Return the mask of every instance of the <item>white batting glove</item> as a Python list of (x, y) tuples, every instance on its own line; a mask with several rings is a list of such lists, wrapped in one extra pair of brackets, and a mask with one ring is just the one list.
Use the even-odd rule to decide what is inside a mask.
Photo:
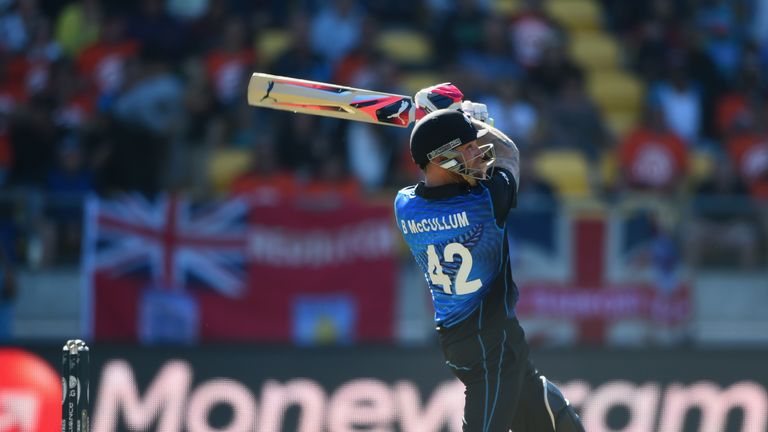
[(475, 119), (482, 122), (493, 126), (493, 118), (490, 117), (486, 104), (481, 103), (477, 103), (467, 100), (466, 100), (461, 103), (461, 110)]
[(446, 82), (421, 89), (414, 95), (414, 101), (417, 107), (422, 109), (427, 113), (442, 109), (460, 109), (464, 94), (454, 85)]

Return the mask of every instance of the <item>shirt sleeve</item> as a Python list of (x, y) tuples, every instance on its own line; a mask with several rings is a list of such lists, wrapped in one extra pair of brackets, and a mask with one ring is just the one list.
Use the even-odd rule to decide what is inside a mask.
[(505, 169), (499, 168), (495, 168), (490, 178), (481, 182), (489, 191), (493, 205), (494, 213), (498, 226), (503, 226), (508, 214), (511, 209), (516, 207), (517, 203), (517, 186), (513, 175)]

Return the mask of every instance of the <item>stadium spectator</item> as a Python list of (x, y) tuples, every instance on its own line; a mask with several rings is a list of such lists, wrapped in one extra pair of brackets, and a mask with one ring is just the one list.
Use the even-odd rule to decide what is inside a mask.
[(528, 148), (536, 145), (540, 132), (540, 114), (536, 106), (524, 96), (525, 90), (515, 79), (504, 79), (495, 82), (487, 98), (485, 99), (488, 109), (494, 119), (494, 125), (501, 130), (506, 130), (510, 131), (509, 135), (523, 152)]
[(54, 122), (60, 127), (66, 130), (78, 130), (88, 127), (96, 114), (98, 96), (95, 90), (82, 75), (78, 74), (76, 64), (70, 59), (64, 58), (51, 65), (49, 82), (47, 90), (56, 101), (56, 108), (53, 113)]
[(6, 342), (10, 340), (12, 336), (14, 313), (14, 305), (17, 295), (16, 277), (13, 264), (9, 256), (4, 247), (0, 247), (0, 343)]
[(698, 146), (701, 129), (701, 95), (688, 75), (684, 64), (679, 59), (674, 61), (670, 66), (665, 79), (655, 84), (651, 90), (651, 103), (659, 104), (664, 114), (666, 122), (670, 129), (684, 140), (688, 146)]
[(43, 17), (37, 21), (29, 46), (26, 51), (26, 61), (30, 64), (30, 69), (27, 73), (27, 85), (31, 92), (36, 92), (47, 88), (48, 81), (49, 69), (52, 64), (61, 58), (63, 54), (60, 45), (53, 38), (50, 20)]
[(125, 36), (125, 25), (121, 16), (110, 16), (105, 19), (100, 28), (99, 38), (93, 43), (84, 47), (77, 58), (78, 72), (85, 78), (87, 82), (92, 84), (99, 98), (99, 105), (104, 109), (108, 109), (114, 99), (127, 83), (128, 77), (128, 60), (139, 52), (140, 46), (137, 41)]
[[(335, 154), (324, 158), (318, 162), (312, 175), (305, 181), (300, 183), (299, 187), (301, 192), (297, 197), (300, 203), (318, 209), (358, 203), (362, 198), (362, 189), (359, 181), (349, 174), (346, 168), (345, 162), (341, 155)], [(323, 141), (317, 141), (317, 146), (324, 146)]]
[[(419, 2), (415, 3), (411, 0), (391, 0), (384, 2), (373, 0), (362, 0), (362, 3), (370, 14), (375, 16), (388, 24), (401, 25), (405, 24), (409, 26), (418, 27), (420, 23), (420, 18), (423, 18), (424, 10), (427, 6)], [(482, 0), (487, 3), (489, 0)]]
[(190, 22), (200, 19), (209, 11), (210, 5), (210, 0), (197, 0), (193, 1), (185, 0), (166, 0), (166, 9), (169, 15), (175, 19), (184, 22)]
[(184, 90), (184, 125), (181, 139), (187, 143), (190, 149), (197, 149), (208, 143), (210, 138), (210, 125), (214, 120), (219, 112), (211, 82), (207, 79), (204, 62), (201, 58), (193, 56), (181, 66), (185, 85)]
[(118, 98), (114, 106), (114, 113), (120, 120), (148, 130), (163, 137), (168, 138), (179, 128), (184, 114), (182, 110), (183, 84), (180, 80), (172, 71), (170, 65), (161, 52), (149, 47), (145, 47), (142, 52), (141, 61), (137, 63), (139, 70), (136, 79)]
[(665, 72), (666, 63), (671, 56), (671, 51), (678, 46), (682, 37), (680, 24), (681, 20), (680, 13), (675, 6), (675, 2), (668, 0), (657, 0), (646, 2), (631, 2), (611, 0), (615, 3), (617, 11), (624, 11), (626, 21), (620, 24), (628, 26), (624, 29), (627, 43), (633, 53), (630, 61), (636, 71), (648, 82), (654, 82), (662, 78)]
[(752, 38), (759, 47), (768, 47), (768, 1), (764, 0), (756, 0), (752, 2), (752, 9), (748, 12), (751, 20), (748, 19), (749, 28)]
[(531, 86), (531, 91), (536, 99), (542, 97), (552, 99), (559, 95), (568, 80), (573, 78), (584, 79), (584, 72), (568, 57), (563, 43), (553, 43), (544, 48), (542, 54), (541, 62), (537, 65), (531, 68), (527, 77), (527, 81)]
[(257, 125), (257, 120), (261, 118), (246, 104), (240, 104), (234, 108), (232, 113), (228, 117), (228, 129), (225, 142), (228, 146), (243, 148), (250, 148), (256, 143), (264, 132), (264, 128)]
[(163, 0), (140, 0), (137, 11), (127, 20), (126, 29), (127, 35), (132, 39), (137, 41), (143, 47), (151, 47), (160, 52), (169, 61), (179, 61), (188, 51), (187, 27), (167, 12)]
[(694, 191), (692, 217), (684, 231), (687, 262), (694, 267), (705, 265), (711, 266), (715, 262), (727, 261), (727, 257), (736, 257), (736, 265), (744, 269), (753, 269), (758, 265), (759, 241), (759, 227), (756, 223), (757, 214), (751, 202), (747, 186), (741, 179), (728, 158), (723, 158), (716, 163), (712, 177), (699, 184)]
[(701, 133), (704, 138), (710, 140), (719, 140), (716, 124), (716, 102), (724, 92), (728, 90), (729, 82), (720, 71), (712, 58), (706, 50), (701, 33), (694, 26), (688, 26), (683, 32), (680, 48), (671, 54), (673, 59), (677, 54), (682, 58), (688, 75), (701, 95)]
[(679, 272), (681, 263), (681, 255), (675, 233), (675, 229), (670, 221), (665, 220), (663, 216), (656, 216), (653, 221), (653, 236), (649, 246), (649, 252), (650, 264), (653, 270), (654, 281), (656, 289), (665, 295), (670, 295), (676, 290), (680, 288), (680, 276)]
[(733, 133), (726, 143), (727, 152), (734, 163), (739, 174), (748, 187), (752, 196), (759, 200), (768, 200), (768, 135), (761, 119), (765, 118), (767, 110), (764, 108), (757, 119), (744, 125), (744, 128)]
[(24, 108), (17, 111), (11, 123), (9, 137), (13, 159), (8, 181), (10, 185), (29, 187), (40, 187), (44, 184), (45, 179), (53, 164), (53, 155), (55, 155), (55, 147), (61, 132), (53, 122), (52, 113), (55, 108), (55, 101), (48, 97), (40, 96), (34, 96)]
[(306, 115), (296, 115), (292, 116), (284, 113), (275, 113), (275, 129), (277, 146), (277, 157), (281, 167), (294, 171), (301, 175), (305, 175), (311, 171), (312, 158), (310, 154), (313, 140), (323, 139), (324, 135), (318, 132), (323, 130), (320, 121), (317, 117)]
[(296, 13), (291, 17), (289, 28), (290, 41), (288, 46), (280, 56), (269, 66), (270, 72), (279, 75), (324, 82), (330, 79), (333, 64), (329, 62), (319, 54), (315, 53), (312, 48), (309, 30), (310, 22), (310, 17), (302, 13)]
[(523, 0), (520, 10), (510, 18), (509, 33), (517, 62), (526, 68), (532, 68), (539, 65), (547, 48), (562, 39), (562, 30), (548, 15), (544, 9), (542, 0)]
[(12, 145), (10, 137), (10, 133), (11, 117), (14, 111), (14, 107), (16, 103), (10, 93), (7, 84), (2, 84), (4, 76), (4, 67), (0, 58), (0, 186), (4, 185), (7, 181), (13, 163)]
[[(106, 195), (127, 191), (138, 192), (149, 197), (155, 196), (162, 188), (161, 174), (167, 171), (167, 142), (158, 137), (158, 135), (134, 124), (126, 123), (109, 116), (99, 116), (87, 135), (88, 148), (94, 160), (95, 185), (99, 193)], [(136, 170), (140, 166), (142, 170)]]
[(622, 182), (628, 189), (651, 191), (667, 194), (677, 192), (682, 185), (687, 173), (688, 150), (681, 138), (668, 128), (661, 108), (655, 105), (649, 105), (645, 110), (642, 123), (636, 128), (628, 133), (620, 144), (618, 151), (619, 164)]
[[(220, 37), (211, 37), (215, 35), (218, 36), (225, 34), (225, 26), (234, 16), (229, 0), (213, 0), (211, 1), (206, 1), (206, 10), (202, 15), (186, 23), (190, 40), (190, 55), (196, 56), (203, 55), (216, 46), (220, 42)], [(181, 1), (178, 3), (185, 3)]]
[(717, 136), (722, 139), (726, 139), (739, 128), (744, 125), (753, 124), (757, 119), (762, 108), (765, 104), (766, 85), (761, 75), (762, 71), (759, 61), (754, 55), (747, 55), (742, 60), (737, 79), (733, 82), (730, 90), (722, 94), (716, 102), (716, 116)]
[(744, 44), (742, 29), (740, 27), (735, 2), (723, 0), (704, 0), (697, 3), (695, 21), (704, 38), (704, 43), (707, 52), (717, 66), (722, 75), (731, 80), (735, 77)]
[(223, 30), (223, 34), (220, 43), (214, 48), (209, 51), (205, 59), (207, 74), (215, 92), (216, 100), (227, 110), (242, 105), (247, 79), (255, 68), (256, 60), (249, 33), (246, 28), (246, 23), (240, 18), (231, 18)]
[(376, 47), (376, 40), (379, 30), (379, 26), (377, 21), (371, 17), (366, 17), (365, 22), (361, 29), (361, 39), (358, 45), (348, 52), (334, 64), (331, 80), (337, 84), (361, 88), (374, 88), (373, 85), (381, 86), (383, 83), (376, 79), (376, 65), (384, 54)]
[(356, 2), (352, 0), (334, 0), (326, 3), (311, 20), (311, 40), (313, 51), (332, 62), (337, 61), (359, 44), (364, 18), (364, 13)]
[(60, 195), (69, 195), (73, 194), (81, 197), (93, 189), (93, 176), (84, 158), (81, 145), (78, 137), (73, 132), (62, 138), (57, 145), (57, 158), (55, 167), (52, 169), (47, 178), (46, 189), (55, 196)]
[(612, 32), (624, 38), (624, 42), (631, 45), (629, 38), (631, 34), (637, 30), (650, 16), (652, 8), (658, 2), (654, 1), (640, 2), (629, 2), (622, 0), (601, 0), (600, 2), (605, 13), (606, 25)]
[(7, 179), (11, 166), (12, 159), (11, 146), (8, 136), (8, 128), (4, 113), (0, 113), (0, 186), (4, 185)]
[(604, 149), (608, 148), (612, 139), (604, 124), (599, 110), (586, 93), (582, 78), (577, 76), (570, 76), (565, 81), (563, 88), (554, 100), (547, 103), (546, 114), (547, 122), (543, 139), (549, 146), (557, 148), (568, 148), (580, 151), (591, 161), (596, 161)]
[(19, 0), (11, 2), (4, 2), (0, 7), (5, 9), (0, 12), (0, 51), (15, 53), (22, 53), (28, 46), (33, 36), (34, 32), (39, 20), (43, 18), (42, 13), (39, 8), (36, 0)]
[(291, 173), (280, 168), (276, 157), (275, 144), (268, 139), (261, 142), (257, 142), (252, 149), (249, 169), (235, 178), (229, 188), (230, 193), (242, 196), (248, 196), (259, 202), (275, 203), (284, 200), (295, 200), (297, 184), (295, 176)]
[[(427, 13), (428, 19), (434, 19), (439, 20), (445, 17), (456, 5), (454, 0), (426, 0), (424, 4)], [(476, 0), (475, 2), (479, 8), (486, 12), (490, 12), (493, 0)]]
[[(57, 145), (57, 157), (56, 164), (48, 176), (46, 184), (46, 190), (49, 194), (49, 199), (46, 222), (51, 224), (51, 240), (56, 243), (48, 247), (50, 255), (58, 253), (69, 262), (77, 262), (82, 236), (81, 223), (83, 215), (80, 207), (76, 204), (83, 201), (87, 193), (94, 189), (93, 174), (85, 157), (79, 138), (75, 133), (70, 133), (61, 139)], [(50, 257), (55, 261), (57, 257)]]
[(70, 58), (76, 58), (85, 47), (94, 43), (98, 40), (103, 22), (103, 14), (99, 0), (81, 0), (67, 4), (60, 12), (55, 23), (55, 39), (61, 47), (65, 55)]
[(382, 128), (362, 123), (348, 125), (346, 137), (348, 162), (351, 172), (361, 183), (363, 188), (368, 191), (378, 191), (388, 183), (396, 147), (394, 143), (403, 141), (402, 135), (392, 130)]
[[(636, 264), (644, 264), (648, 271), (649, 280), (656, 292), (649, 322), (648, 343), (659, 346), (670, 346), (682, 344), (689, 336), (688, 314), (673, 311), (679, 310), (680, 298), (684, 298), (689, 296), (682, 265), (683, 254), (680, 247), (679, 230), (674, 219), (670, 215), (651, 211), (646, 214), (650, 237), (646, 239), (645, 247), (635, 257), (640, 261)], [(675, 314), (678, 319), (682, 319), (682, 323), (675, 323)]]
[(484, 24), (488, 17), (488, 13), (477, 0), (459, 0), (454, 8), (448, 10), (446, 14), (440, 16), (437, 25), (437, 29), (432, 33), (434, 46), (436, 47), (437, 63), (441, 65), (447, 65), (455, 62), (467, 51), (479, 51), (484, 43)]
[(504, 21), (498, 18), (489, 18), (484, 21), (482, 39), (478, 47), (466, 49), (459, 54), (458, 64), (468, 72), (468, 76), (480, 83), (478, 84), (471, 83), (472, 87), (479, 87), (486, 93), (490, 93), (487, 84), (503, 79), (509, 80), (514, 79), (520, 79), (524, 76), (524, 72), (514, 59), (511, 46), (506, 35), (506, 26)]
[[(391, 183), (393, 178), (392, 167), (397, 156), (398, 143), (407, 142), (408, 131), (397, 128), (380, 127), (360, 122), (350, 122), (343, 125), (345, 130), (343, 134), (348, 166), (351, 174), (361, 183), (361, 187), (368, 192), (379, 190)], [(376, 56), (363, 66), (359, 68), (350, 85), (361, 88), (376, 88), (395, 94), (399, 94), (404, 92), (398, 85), (399, 81), (400, 69), (393, 61), (381, 56)]]

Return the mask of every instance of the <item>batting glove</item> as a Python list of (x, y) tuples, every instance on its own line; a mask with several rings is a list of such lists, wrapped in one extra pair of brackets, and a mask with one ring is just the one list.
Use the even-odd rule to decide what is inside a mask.
[(418, 91), (414, 98), (417, 107), (422, 109), (427, 113), (442, 109), (461, 109), (463, 94), (457, 87), (450, 83), (442, 83), (425, 88)]
[(493, 118), (490, 117), (486, 104), (480, 103), (476, 103), (468, 100), (461, 102), (461, 110), (475, 119), (482, 122), (493, 126)]

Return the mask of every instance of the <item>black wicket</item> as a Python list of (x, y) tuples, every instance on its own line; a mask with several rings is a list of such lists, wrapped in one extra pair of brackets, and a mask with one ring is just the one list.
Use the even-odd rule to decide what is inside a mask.
[(62, 388), (62, 432), (88, 432), (90, 428), (89, 415), (90, 398), (89, 385), (89, 348), (82, 340), (76, 339), (67, 341), (62, 350), (62, 364), (61, 368)]

